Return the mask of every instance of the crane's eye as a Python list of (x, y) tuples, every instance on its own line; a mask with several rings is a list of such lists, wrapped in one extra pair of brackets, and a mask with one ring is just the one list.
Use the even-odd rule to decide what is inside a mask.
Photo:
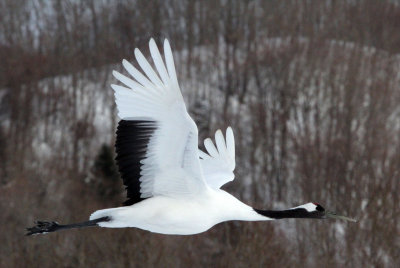
[(317, 204), (316, 206), (316, 210), (322, 212), (325, 210), (321, 205)]

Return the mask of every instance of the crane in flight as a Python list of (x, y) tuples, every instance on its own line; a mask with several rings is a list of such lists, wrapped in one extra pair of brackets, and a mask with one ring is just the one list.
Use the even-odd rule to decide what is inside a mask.
[(219, 187), (234, 179), (235, 159), (235, 147), (233, 131), (229, 126), (224, 136), (221, 130), (215, 132), (215, 143), (208, 137), (204, 142), (206, 153), (198, 149), (198, 128), (188, 113), (179, 87), (169, 40), (164, 40), (164, 49), (165, 63), (154, 40), (151, 38), (149, 45), (151, 56), (155, 66), (155, 70), (137, 48), (134, 52), (137, 62), (145, 75), (126, 60), (121, 61), (124, 67), (134, 80), (116, 71), (112, 75), (124, 85), (111, 85), (115, 93), (115, 99), (120, 119), (116, 134), (116, 161), (127, 192), (127, 200), (122, 207), (98, 210), (93, 213), (88, 221), (63, 225), (56, 222), (37, 221), (35, 226), (27, 229), (27, 235), (40, 234), (66, 229), (96, 226), (114, 228), (134, 227), (162, 234), (189, 235), (204, 232), (220, 222), (235, 220), (246, 221), (266, 221), (287, 218), (304, 218), (317, 219), (334, 218), (353, 221), (353, 219), (327, 211), (318, 203), (309, 203), (285, 210), (263, 210), (248, 206)]

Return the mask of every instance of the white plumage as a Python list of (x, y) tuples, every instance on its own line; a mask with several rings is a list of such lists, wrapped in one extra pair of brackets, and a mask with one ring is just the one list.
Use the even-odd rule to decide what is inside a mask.
[(118, 111), (118, 115), (121, 119), (118, 126), (116, 143), (117, 163), (127, 191), (128, 199), (123, 207), (105, 209), (94, 212), (88, 222), (66, 225), (60, 225), (54, 222), (38, 222), (37, 226), (28, 229), (29, 234), (45, 233), (64, 229), (97, 226), (114, 228), (135, 227), (159, 233), (187, 235), (203, 232), (220, 222), (232, 220), (245, 220), (250, 221), (289, 218), (319, 218), (334, 217), (348, 220), (348, 218), (327, 212), (318, 204), (310, 203), (287, 210), (275, 211), (254, 209), (219, 188), (224, 184), (234, 179), (235, 159), (235, 147), (233, 131), (228, 126), (225, 137), (220, 129), (215, 134), (215, 143), (209, 138), (204, 141), (207, 153), (198, 149), (198, 128), (188, 113), (178, 83), (172, 53), (168, 40), (164, 42), (165, 64), (155, 42), (152, 38), (149, 45), (151, 55), (156, 69), (154, 69), (138, 49), (134, 51), (136, 59), (144, 75), (125, 59), (122, 64), (132, 79), (116, 71), (112, 73), (123, 85), (111, 85), (115, 92), (115, 99)]
[(125, 86), (113, 85), (119, 117), (123, 120), (140, 120), (155, 122), (156, 128), (148, 143), (145, 157), (141, 162), (140, 192), (142, 198), (148, 198), (131, 206), (97, 211), (90, 216), (91, 220), (107, 216), (111, 217), (112, 221), (99, 223), (102, 227), (136, 227), (150, 231), (168, 234), (192, 234), (205, 231), (221, 221), (238, 219), (237, 206), (248, 213), (242, 213), (247, 216), (241, 219), (251, 220), (266, 219), (257, 213), (250, 207), (242, 203), (230, 195), (219, 189), (224, 184), (234, 179), (233, 171), (235, 167), (235, 151), (233, 131), (229, 126), (226, 132), (226, 142), (221, 130), (217, 131), (215, 135), (216, 147), (210, 137), (203, 142), (208, 153), (198, 150), (198, 128), (188, 113), (177, 80), (171, 49), (168, 40), (164, 44), (164, 49), (166, 68), (155, 42), (151, 38), (150, 43), (150, 50), (158, 75), (140, 51), (135, 49), (136, 60), (146, 76), (142, 75), (135, 67), (124, 59), (123, 64), (126, 70), (136, 81), (129, 78), (116, 71), (112, 74)]

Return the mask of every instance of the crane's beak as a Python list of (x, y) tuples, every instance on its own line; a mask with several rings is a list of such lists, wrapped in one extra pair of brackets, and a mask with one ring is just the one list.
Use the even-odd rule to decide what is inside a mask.
[(340, 215), (337, 215), (336, 213), (328, 211), (327, 212), (326, 210), (325, 215), (327, 218), (331, 218), (345, 220), (353, 222), (354, 222), (358, 221), (355, 219)]

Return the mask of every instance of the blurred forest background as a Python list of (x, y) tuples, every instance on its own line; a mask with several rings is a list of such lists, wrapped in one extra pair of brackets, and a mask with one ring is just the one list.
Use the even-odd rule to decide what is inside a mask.
[[(0, 0), (0, 262), (0, 267), (277, 267), (400, 267), (400, 1), (379, 0), (306, 1), (249, 1), (220, 0), (204, 1), (166, 0), (133, 1), (89, 0)], [(147, 55), (149, 37), (155, 37), (159, 45), (167, 37), (173, 48), (178, 76), (189, 110), (199, 127), (200, 139), (213, 135), (216, 129), (232, 126), (236, 135), (237, 157), (236, 180), (223, 187), (247, 203), (260, 208), (279, 209), (317, 201), (328, 209), (358, 218), (357, 224), (340, 221), (295, 220), (255, 223), (232, 222), (220, 224), (205, 233), (192, 236), (165, 236), (134, 229), (85, 229), (24, 238), (24, 228), (32, 225), (35, 219), (55, 220), (65, 223), (86, 220), (94, 210), (120, 205), (126, 198), (113, 162), (116, 115), (113, 93), (109, 85), (115, 81), (110, 74), (113, 69), (121, 70), (120, 63), (123, 58), (132, 59), (134, 47), (139, 47)]]

